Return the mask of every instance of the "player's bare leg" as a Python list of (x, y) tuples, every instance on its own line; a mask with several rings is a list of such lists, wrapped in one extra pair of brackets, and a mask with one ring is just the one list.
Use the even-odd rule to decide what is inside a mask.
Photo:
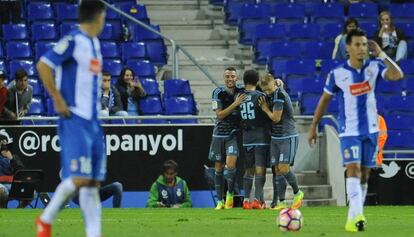
[(234, 204), (234, 189), (236, 173), (236, 168), (237, 156), (227, 156), (226, 159), (226, 165), (224, 173), (224, 176), (227, 182), (228, 190), (226, 194), (225, 209), (229, 209), (233, 208)]
[(346, 165), (347, 170), (346, 175), (347, 176), (346, 181), (346, 188), (349, 201), (349, 208), (347, 222), (345, 226), (345, 230), (351, 232), (355, 232), (364, 230), (365, 223), (366, 221), (363, 212), (362, 194), (361, 185), (361, 167), (359, 163), (352, 163)]

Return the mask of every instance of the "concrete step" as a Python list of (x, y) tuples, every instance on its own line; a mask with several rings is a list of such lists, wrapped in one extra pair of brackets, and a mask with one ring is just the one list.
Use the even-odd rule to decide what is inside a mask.
[[(176, 43), (183, 47), (190, 46), (216, 46), (227, 47), (231, 45), (227, 40), (220, 39), (212, 40), (211, 39), (207, 41), (205, 40), (197, 40), (191, 39), (189, 40), (176, 40)], [(168, 41), (164, 41), (166, 45), (170, 45), (172, 44)]]
[(180, 10), (170, 9), (169, 7), (165, 7), (165, 9), (159, 10), (150, 10), (149, 9), (148, 14), (151, 20), (151, 22), (157, 23), (159, 21), (165, 21), (169, 20), (178, 21), (178, 20), (183, 21), (187, 20), (188, 21), (200, 19), (207, 19), (205, 13), (204, 15), (204, 11), (196, 10)]
[[(305, 199), (328, 199), (332, 197), (332, 187), (329, 185), (300, 185), (299, 188), (303, 191), (305, 195)], [(272, 200), (273, 196), (273, 187), (265, 187), (264, 190), (264, 196), (265, 200)], [(290, 186), (288, 185), (286, 192), (286, 200), (293, 199), (293, 192)]]
[[(197, 60), (204, 64), (204, 61), (209, 61), (210, 66), (212, 62), (216, 61), (220, 61), (224, 59), (233, 59), (230, 54), (229, 56), (228, 54), (228, 50), (226, 48), (218, 46), (186, 46), (185, 49), (188, 52)], [(190, 62), (185, 55), (180, 50), (179, 55), (179, 59), (187, 59), (182, 63), (186, 62)], [(172, 52), (170, 45), (168, 48), (168, 52)], [(180, 61), (180, 65), (184, 65), (181, 63)], [(169, 58), (172, 60), (172, 57)], [(192, 65), (192, 63), (189, 64)]]
[(171, 21), (173, 20), (167, 21), (162, 21), (160, 20), (155, 23), (159, 24), (161, 28), (161, 31), (166, 30), (175, 30), (180, 29), (178, 30), (199, 29), (212, 29), (217, 25), (223, 24), (222, 23), (222, 22), (209, 19), (195, 20), (189, 20), (185, 19), (183, 20), (179, 20)]
[(218, 40), (222, 39), (220, 34), (217, 30), (207, 29), (197, 29), (179, 30), (175, 29), (177, 30), (163, 30), (162, 33), (167, 36), (177, 41), (184, 40), (194, 40), (198, 41), (203, 40)]

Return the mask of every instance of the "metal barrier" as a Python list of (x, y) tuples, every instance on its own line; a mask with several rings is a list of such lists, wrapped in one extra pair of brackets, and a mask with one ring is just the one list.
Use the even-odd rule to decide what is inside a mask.
[(217, 86), (220, 86), (220, 83), (212, 77), (210, 73), (209, 73), (190, 55), (183, 47), (179, 45), (172, 39), (155, 30), (151, 27), (144, 23), (138, 20), (126, 13), (103, 0), (99, 0), (105, 4), (107, 8), (111, 9), (116, 12), (125, 17), (136, 24), (137, 24), (149, 31), (150, 31), (160, 36), (164, 39), (170, 42), (172, 47), (172, 53), (173, 59), (172, 74), (175, 79), (179, 78), (179, 64), (178, 55), (180, 49), (196, 67), (197, 66), (201, 71), (211, 82)]

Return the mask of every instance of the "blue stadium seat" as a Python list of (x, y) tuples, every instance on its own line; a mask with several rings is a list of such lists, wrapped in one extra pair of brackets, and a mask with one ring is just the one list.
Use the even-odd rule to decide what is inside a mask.
[[(136, 41), (155, 40), (161, 40), (162, 38), (162, 37), (138, 25), (135, 25), (133, 30), (134, 32), (134, 40)], [(160, 32), (160, 26), (158, 25), (151, 25), (152, 28), (159, 32)]]
[(359, 27), (363, 29), (366, 33), (368, 37), (369, 38), (373, 38), (375, 33), (378, 29), (378, 27), (377, 23), (365, 23), (363, 22), (359, 24)]
[(321, 95), (313, 94), (304, 94), (302, 97), (301, 108), (302, 114), (306, 115), (310, 115), (314, 114), (314, 112), (317, 106), (320, 96)]
[(376, 102), (377, 109), (380, 114), (385, 114), (388, 110), (388, 101), (387, 97), (379, 94), (377, 94), (376, 96), (376, 100), (377, 104)]
[(159, 67), (163, 66), (163, 65), (167, 64), (167, 59), (168, 53), (167, 55), (167, 50), (164, 44), (164, 41), (160, 40), (155, 40), (157, 41), (146, 41), (145, 43), (146, 47), (147, 55), (150, 61), (155, 65)]
[(343, 63), (346, 61), (339, 60), (325, 59), (326, 60), (322, 60), (321, 65), (321, 74), (324, 75), (328, 74), (331, 70)]
[(40, 42), (36, 42), (34, 46), (35, 52), (35, 58), (38, 59), (49, 50), (53, 48), (56, 44), (55, 42), (43, 41), (38, 41)]
[(257, 47), (258, 41), (262, 39), (274, 39), (272, 40), (280, 39), (280, 40), (284, 39), (286, 35), (285, 28), (284, 24), (262, 24), (256, 26), (256, 30), (254, 36), (253, 34), (252, 42), (255, 47)]
[(119, 58), (121, 55), (119, 51), (118, 44), (117, 42), (113, 41), (102, 41), (100, 42), (101, 48), (101, 52), (103, 57), (106, 58)]
[(287, 60), (283, 60), (274, 58), (269, 60), (271, 61), (269, 63), (268, 61), (268, 66), (267, 66), (269, 71), (274, 77), (279, 78), (285, 79), (286, 77), (286, 68)]
[(198, 122), (198, 120), (196, 119), (171, 119), (170, 122), (172, 124), (197, 124)]
[(400, 130), (398, 131), (388, 131), (388, 137), (387, 141), (385, 145), (386, 148), (401, 148), (405, 149), (409, 148), (413, 149), (414, 147), (414, 132), (409, 130)]
[(286, 65), (286, 69), (287, 79), (296, 77), (299, 75), (303, 78), (304, 75), (306, 77), (313, 76), (316, 72), (315, 60), (310, 59), (306, 59), (304, 60), (291, 60), (287, 61)]
[(51, 98), (48, 98), (46, 102), (47, 115), (50, 116), (54, 116), (58, 113), (55, 110), (53, 102)]
[(390, 12), (392, 16), (394, 23), (397, 22), (401, 22), (412, 23), (413, 21), (414, 15), (413, 17), (414, 7), (414, 3), (407, 3), (403, 4), (390, 4), (389, 9)]
[(391, 114), (387, 114), (384, 118), (387, 124), (387, 129), (390, 130), (404, 130), (408, 129), (412, 127), (412, 121), (414, 121), (414, 115), (410, 114), (402, 114), (395, 113)]
[(6, 48), (7, 56), (8, 59), (24, 58), (28, 58), (32, 57), (32, 51), (29, 42), (23, 42), (15, 41), (11, 41), (6, 44)]
[(331, 40), (338, 36), (343, 30), (343, 24), (341, 23), (328, 23), (326, 24), (320, 24), (321, 26), (321, 37), (325, 38), (325, 40)]
[(4, 58), (5, 57), (5, 53), (3, 47), (2, 43), (1, 45), (0, 43), (0, 58)]
[(414, 60), (412, 59), (409, 59), (405, 60), (400, 60), (399, 64), (401, 68), (405, 75), (414, 75)]
[(239, 43), (247, 45), (252, 45), (253, 43), (253, 38), (255, 38), (256, 34), (256, 29), (258, 25), (261, 25), (270, 23), (270, 19), (256, 19), (252, 20), (245, 20), (240, 23), (239, 28)]
[(32, 2), (34, 3), (29, 3), (27, 7), (28, 20), (32, 22), (32, 21), (41, 20), (52, 20), (54, 17), (53, 10), (51, 4), (42, 2)]
[(145, 5), (141, 4), (122, 3), (120, 4), (114, 4), (120, 7), (122, 11), (123, 11), (135, 18), (145, 23), (149, 24), (150, 22)]
[(58, 35), (56, 28), (54, 23), (50, 23), (34, 22), (31, 27), (32, 33), (32, 39), (33, 41), (44, 40), (53, 40), (57, 39)]
[(154, 67), (152, 63), (146, 60), (128, 60), (127, 62), (127, 66), (131, 68), (135, 73), (138, 77), (149, 78), (155, 78), (155, 71)]
[(107, 7), (106, 12), (106, 20), (119, 20), (120, 18), (119, 14), (112, 10), (113, 9), (108, 9)]
[(302, 45), (302, 57), (305, 59), (329, 59), (332, 57), (332, 53), (334, 46), (334, 42), (322, 41), (317, 42), (313, 41), (309, 41), (311, 42), (303, 42)]
[(252, 0), (247, 2), (243, 2), (229, 1), (228, 0), (227, 7), (225, 7), (225, 24), (233, 25), (234, 26), (238, 24), (238, 19), (240, 18), (242, 6), (246, 3), (256, 3), (254, 2), (256, 1)]
[(25, 24), (6, 24), (2, 26), (3, 28), (3, 38), (5, 41), (14, 40), (23, 40), (28, 39), (28, 35), (27, 28)]
[(171, 97), (164, 97), (165, 113), (166, 115), (181, 114), (195, 114), (195, 105), (194, 101), (193, 96), (173, 96)]
[(14, 77), (15, 71), (20, 68), (24, 68), (27, 73), (29, 77), (31, 77), (37, 75), (37, 74), (34, 62), (31, 60), (11, 60), (9, 64), (10, 70), (10, 74), (13, 78)]
[(122, 58), (125, 62), (126, 61), (130, 59), (140, 59), (144, 60), (147, 59), (146, 47), (144, 43), (142, 42), (125, 42), (127, 43), (123, 43), (121, 47), (122, 49)]
[(168, 120), (164, 119), (142, 119), (141, 122), (141, 124), (167, 124), (169, 123)]
[(44, 93), (43, 88), (41, 82), (37, 79), (28, 79), (28, 84), (32, 86), (33, 90), (33, 96), (42, 96)]
[(159, 84), (158, 83), (155, 79), (151, 78), (141, 78), (140, 81), (146, 93), (146, 95), (155, 95), (160, 96)]
[(117, 38), (114, 33), (112, 24), (108, 23), (105, 23), (104, 27), (100, 35), (99, 34), (99, 39), (102, 40), (117, 40)]
[(302, 23), (298, 24), (294, 24), (290, 25), (287, 36), (292, 40), (314, 40), (319, 38), (320, 36), (320, 30), (318, 25), (313, 23), (305, 24)]
[[(411, 22), (403, 23), (397, 23), (395, 24), (397, 28), (399, 28), (404, 31), (405, 36), (408, 38), (414, 38), (414, 15), (413, 18), (412, 17)], [(411, 55), (412, 58), (414, 55)]]
[(274, 8), (274, 15), (276, 18), (276, 22), (281, 23), (304, 23), (304, 22), (306, 15), (305, 10), (305, 6), (301, 4), (283, 3), (279, 4), (276, 4)]
[(141, 99), (140, 98), (139, 105), (140, 111), (145, 115), (152, 115), (163, 114), (163, 108), (161, 98), (158, 96), (146, 96), (145, 98)]
[(349, 9), (348, 17), (353, 17), (358, 19), (359, 23), (366, 22), (376, 22), (376, 20), (378, 16), (378, 5), (373, 3), (352, 3), (354, 4), (350, 4)]
[(287, 82), (287, 88), (289, 89), (289, 93), (291, 96), (294, 95), (300, 97), (302, 93), (303, 94), (322, 94), (325, 82), (324, 78), (318, 77), (312, 77), (308, 78), (302, 78), (288, 79)]
[(267, 52), (269, 57), (271, 58), (288, 59), (293, 59), (300, 58), (301, 56), (301, 50), (300, 43), (294, 42), (290, 42), (284, 41), (286, 42), (278, 42), (272, 43), (270, 48), (271, 52)]
[(414, 107), (414, 96), (392, 96), (389, 101), (390, 101), (388, 104), (388, 109), (391, 111), (401, 111), (412, 112)]
[(55, 5), (56, 13), (56, 17), (58, 21), (76, 21), (78, 17), (78, 6), (74, 4), (58, 3)]
[(31, 101), (31, 104), (28, 112), (27, 115), (45, 115), (46, 113), (42, 99), (39, 97), (33, 97)]
[(103, 65), (103, 70), (108, 71), (111, 75), (113, 77), (118, 77), (123, 68), (123, 65), (121, 61), (116, 59), (111, 60), (107, 59), (109, 60), (104, 60)]
[(407, 92), (407, 93), (412, 94), (414, 94), (414, 77), (405, 77), (404, 82), (405, 80), (405, 85), (404, 87)]
[(72, 31), (78, 28), (79, 24), (75, 22), (63, 22), (60, 27), (60, 35), (63, 36), (67, 35), (68, 34)]
[(167, 79), (169, 80), (164, 80), (164, 96), (166, 97), (177, 96), (188, 95), (192, 95), (190, 84), (188, 80), (180, 79)]
[(378, 93), (388, 93), (401, 94), (401, 93), (403, 89), (403, 82), (401, 81), (393, 81), (377, 80), (376, 90), (374, 90)]
[(263, 3), (255, 4), (246, 3), (241, 6), (241, 11), (239, 16), (238, 17), (238, 24), (242, 23), (242, 21), (249, 19), (267, 19), (271, 17), (272, 13), (272, 7), (271, 5), (267, 3)]
[(322, 22), (328, 22), (335, 23), (339, 21), (342, 21), (344, 17), (344, 8), (343, 4), (337, 3), (320, 3), (315, 6), (314, 11), (312, 15), (312, 18), (313, 22), (321, 23)]

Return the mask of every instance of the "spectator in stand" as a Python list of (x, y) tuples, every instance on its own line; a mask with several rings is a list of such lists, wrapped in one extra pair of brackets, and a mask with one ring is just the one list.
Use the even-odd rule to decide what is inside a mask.
[(121, 96), (119, 92), (115, 86), (111, 85), (111, 76), (109, 72), (103, 71), (102, 74), (102, 86), (101, 109), (101, 116), (113, 116), (111, 115), (120, 116), (127, 116), (128, 114), (127, 112), (123, 110), (122, 102), (121, 100)]
[(335, 38), (334, 43), (335, 41), (335, 45), (332, 56), (332, 59), (340, 60), (344, 60), (348, 59), (348, 54), (346, 50), (346, 42), (345, 42), (347, 34), (352, 30), (358, 28), (358, 21), (354, 18), (349, 18), (345, 23), (343, 28), (343, 32)]
[(120, 76), (115, 86), (118, 90), (121, 96), (122, 108), (127, 111), (131, 111), (132, 109), (128, 107), (128, 102), (129, 98), (131, 98), (136, 107), (136, 110), (139, 111), (138, 105), (139, 99), (145, 97), (146, 93), (144, 89), (139, 81), (135, 76), (134, 71), (130, 68), (126, 67), (121, 71)]
[(171, 160), (166, 160), (163, 165), (163, 174), (158, 177), (151, 187), (149, 196), (146, 207), (156, 208), (158, 207), (163, 208), (167, 207), (178, 208), (187, 208), (192, 206), (191, 201), (190, 193), (186, 181), (177, 176), (178, 169), (178, 165), (175, 161)]
[(4, 117), (3, 114), (4, 107), (7, 101), (7, 89), (4, 80), (4, 76), (3, 72), (0, 71), (0, 118), (2, 118)]
[(6, 24), (11, 23), (16, 24), (21, 22), (21, 9), (22, 1), (20, 0), (0, 0), (0, 24)]
[(395, 27), (392, 20), (390, 12), (386, 11), (382, 11), (379, 16), (378, 20), (378, 24), (381, 28), (374, 34), (374, 39), (384, 52), (390, 57), (398, 63), (401, 59), (407, 59), (407, 43), (406, 38), (404, 32), (400, 29)]
[(28, 83), (28, 78), (27, 74), (25, 70), (20, 68), (15, 73), (15, 80), (10, 83), (8, 87), (8, 100), (7, 105), (4, 109), (4, 113), (7, 119), (16, 120), (17, 118), (25, 116), (28, 111), (30, 107), (33, 94), (33, 88)]
[[(8, 198), (11, 187), (11, 184), (13, 179), (13, 175), (19, 170), (25, 168), (22, 162), (18, 156), (12, 154), (10, 150), (7, 145), (14, 141), (9, 136), (7, 132), (3, 129), (4, 130), (0, 130), (0, 208), (7, 208)], [(29, 201), (19, 202), (19, 207), (23, 208), (29, 203)]]

